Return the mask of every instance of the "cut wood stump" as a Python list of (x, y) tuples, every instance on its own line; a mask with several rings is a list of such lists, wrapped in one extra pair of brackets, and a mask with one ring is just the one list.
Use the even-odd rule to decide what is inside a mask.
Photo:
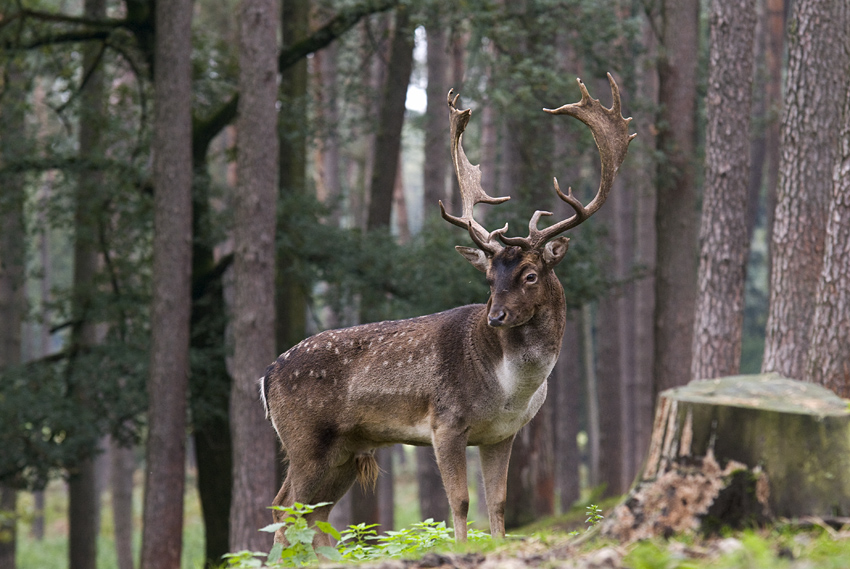
[(712, 532), (724, 526), (737, 527), (760, 524), (776, 517), (797, 518), (808, 516), (832, 518), (850, 515), (850, 409), (847, 402), (823, 387), (784, 378), (774, 373), (695, 381), (686, 386), (665, 391), (659, 396), (650, 448), (645, 464), (626, 500), (617, 507), (601, 529), (603, 534), (626, 541), (693, 530)]

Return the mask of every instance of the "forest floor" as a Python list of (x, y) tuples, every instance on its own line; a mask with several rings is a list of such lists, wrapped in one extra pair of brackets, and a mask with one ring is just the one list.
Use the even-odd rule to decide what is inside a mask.
[(626, 544), (595, 536), (593, 530), (575, 537), (558, 528), (559, 520), (555, 518), (553, 526), (525, 536), (515, 536), (487, 551), (463, 550), (429, 552), (419, 559), (382, 561), (358, 566), (363, 569), (588, 569), (718, 569), (746, 568), (751, 569), (850, 569), (850, 528), (836, 529), (818, 520), (808, 520), (800, 522), (781, 522), (764, 528), (725, 532), (721, 535), (707, 536), (696, 534), (663, 537)]
[[(586, 506), (580, 506), (566, 513), (514, 531), (506, 540), (461, 546), (429, 552), (419, 558), (402, 560), (393, 559), (357, 565), (363, 569), (546, 569), (562, 568), (585, 569), (700, 569), (704, 568), (793, 569), (850, 569), (850, 527), (837, 527), (816, 519), (792, 522), (780, 521), (764, 528), (725, 532), (721, 535), (679, 534), (631, 543), (620, 543), (597, 536), (596, 530), (588, 530)], [(67, 566), (67, 497), (64, 483), (56, 481), (48, 487), (45, 538), (36, 541), (30, 534), (31, 495), (22, 494), (18, 509), (23, 515), (19, 526), (18, 569), (60, 569)], [(185, 504), (186, 524), (184, 532), (183, 569), (201, 569), (203, 565), (203, 529), (196, 489), (189, 483)], [(105, 498), (98, 551), (98, 569), (111, 569), (117, 566), (112, 538), (111, 511)], [(400, 527), (408, 527), (418, 519), (418, 511), (396, 516)], [(415, 502), (415, 493), (403, 485), (397, 495), (401, 502)], [(134, 516), (137, 527), (141, 526), (141, 499), (138, 495), (134, 505)], [(603, 515), (608, 517), (615, 504), (614, 500), (600, 503)], [(334, 569), (341, 566), (323, 564), (322, 569)]]

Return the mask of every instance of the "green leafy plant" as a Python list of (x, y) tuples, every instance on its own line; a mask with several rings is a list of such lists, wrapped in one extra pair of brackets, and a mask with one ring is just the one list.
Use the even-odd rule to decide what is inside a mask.
[[(380, 537), (376, 529), (378, 524), (362, 524), (351, 525), (341, 532), (326, 522), (317, 522), (313, 528), (309, 526), (304, 516), (330, 503), (321, 503), (310, 505), (295, 503), (290, 507), (272, 507), (284, 513), (283, 521), (265, 526), (259, 531), (274, 532), (283, 529), (288, 545), (276, 543), (268, 554), (260, 552), (242, 551), (224, 555), (228, 567), (242, 569), (265, 566), (274, 568), (299, 567), (318, 563), (320, 556), (333, 561), (350, 561), (355, 562), (386, 558), (413, 557), (437, 547), (445, 547), (454, 543), (452, 530), (444, 523), (428, 519), (401, 530), (388, 532)], [(322, 546), (313, 549), (314, 536), (320, 531), (332, 537), (337, 541), (336, 547)], [(483, 532), (469, 528), (468, 541), (475, 542), (489, 540), (490, 536)]]
[(590, 504), (586, 510), (587, 518), (585, 522), (592, 527), (596, 525), (601, 522), (604, 518), (601, 513), (602, 511), (600, 507), (594, 504)]

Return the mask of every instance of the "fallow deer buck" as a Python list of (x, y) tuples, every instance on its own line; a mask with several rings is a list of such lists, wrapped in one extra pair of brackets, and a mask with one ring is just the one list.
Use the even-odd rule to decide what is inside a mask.
[[(473, 206), (478, 203), (499, 204), (510, 197), (489, 197), (481, 187), (479, 166), (470, 165), (460, 142), (472, 111), (457, 109), (458, 97), (449, 92), (451, 153), (462, 196), (462, 216), (452, 216), (440, 202), (443, 219), (468, 231), (477, 248), (455, 247), (474, 267), (485, 274), (491, 290), (487, 304), (469, 305), (414, 319), (374, 323), (314, 334), (280, 356), (259, 382), (266, 413), (281, 440), (289, 461), (288, 474), (273, 504), (337, 502), (358, 478), (363, 483), (374, 483), (378, 470), (372, 453), (376, 447), (398, 443), (433, 446), (452, 512), (456, 541), (466, 541), (468, 500), (466, 446), (479, 446), (491, 535), (503, 537), (508, 462), (516, 432), (533, 418), (546, 397), (547, 379), (558, 357), (565, 325), (565, 292), (553, 271), (567, 251), (569, 238), (555, 236), (582, 223), (604, 204), (633, 135), (628, 134), (629, 119), (622, 118), (618, 86), (608, 75), (614, 102), (609, 110), (591, 97), (580, 79), (581, 101), (545, 112), (572, 116), (589, 125), (601, 155), (601, 182), (596, 196), (585, 208), (569, 189), (565, 195), (554, 181), (556, 194), (576, 212), (570, 217), (544, 229), (537, 228), (539, 219), (552, 213), (537, 210), (531, 218), (528, 237), (505, 237), (506, 227), (490, 232), (473, 218)], [(323, 506), (308, 516), (308, 522), (326, 521), (332, 506)], [(316, 544), (326, 544), (329, 538), (320, 532)], [(275, 540), (286, 542), (281, 529)]]

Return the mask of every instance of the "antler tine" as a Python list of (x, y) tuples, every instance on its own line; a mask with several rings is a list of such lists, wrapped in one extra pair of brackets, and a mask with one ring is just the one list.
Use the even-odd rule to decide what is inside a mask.
[(542, 230), (536, 229), (539, 218), (545, 212), (536, 212), (529, 225), (529, 236), (525, 238), (513, 238), (499, 237), (505, 244), (520, 246), (527, 249), (534, 249), (559, 234), (580, 224), (596, 212), (606, 200), (619, 168), (625, 157), (629, 144), (637, 135), (628, 133), (628, 126), (632, 119), (622, 117), (619, 88), (609, 72), (607, 75), (611, 89), (613, 101), (611, 108), (606, 108), (596, 99), (592, 99), (581, 79), (577, 79), (582, 96), (579, 102), (565, 105), (556, 109), (543, 109), (546, 113), (570, 115), (585, 123), (590, 129), (599, 151), (601, 164), (601, 175), (600, 184), (594, 199), (585, 207), (573, 196), (571, 187), (565, 195), (559, 188), (557, 179), (554, 180), (554, 187), (560, 199), (571, 206), (575, 211), (574, 215)]
[(451, 147), (451, 155), (460, 189), (462, 204), (462, 215), (458, 217), (452, 215), (447, 212), (442, 202), (440, 201), (441, 214), (444, 219), (457, 226), (467, 229), (478, 247), (493, 254), (500, 249), (501, 245), (493, 238), (497, 235), (501, 235), (507, 228), (489, 232), (473, 218), (473, 206), (478, 203), (497, 204), (507, 201), (510, 197), (492, 197), (486, 194), (481, 185), (481, 174), (479, 166), (470, 163), (462, 147), (462, 136), (471, 116), (471, 109), (459, 110), (457, 106), (459, 94), (455, 95), (453, 89), (448, 92), (447, 101), (450, 113)]

